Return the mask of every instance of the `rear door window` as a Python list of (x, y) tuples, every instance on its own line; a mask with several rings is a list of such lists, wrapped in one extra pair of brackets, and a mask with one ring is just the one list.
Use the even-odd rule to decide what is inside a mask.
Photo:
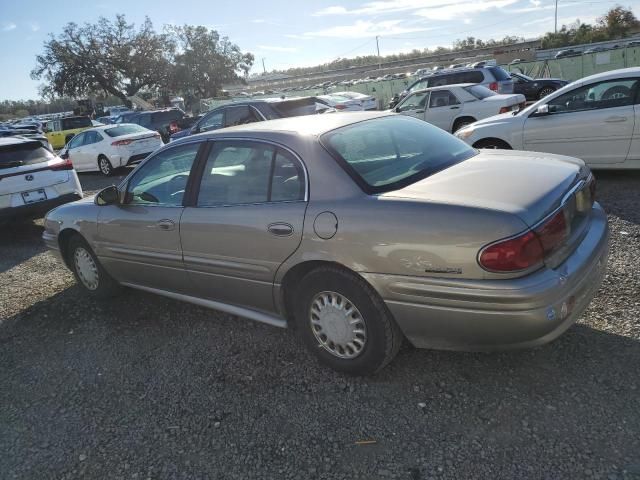
[(461, 78), (459, 83), (482, 83), (484, 80), (484, 75), (479, 71), (469, 71), (461, 73)]
[(240, 125), (251, 123), (258, 121), (258, 118), (250, 107), (245, 105), (243, 106), (229, 107), (225, 109), (225, 119), (224, 123), (225, 127)]
[(457, 105), (460, 103), (456, 97), (448, 90), (440, 90), (436, 91), (432, 91), (429, 106), (431, 108), (444, 107), (448, 106)]
[(497, 81), (511, 80), (509, 73), (500, 67), (489, 67), (488, 69), (493, 75)]

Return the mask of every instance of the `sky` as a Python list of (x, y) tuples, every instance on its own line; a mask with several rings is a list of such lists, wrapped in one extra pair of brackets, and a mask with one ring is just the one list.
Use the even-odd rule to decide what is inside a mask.
[[(312, 1), (274, 0), (215, 1), (199, 0), (181, 0), (177, 2), (138, 0), (66, 0), (61, 3), (36, 0), (15, 1), (0, 0), (0, 67), (2, 74), (0, 85), (0, 99), (37, 99), (39, 82), (31, 80), (30, 72), (35, 65), (35, 58), (49, 34), (58, 34), (68, 22), (83, 23), (96, 21), (101, 16), (112, 17), (123, 12), (129, 21), (140, 23), (147, 15), (159, 31), (163, 25), (204, 25), (217, 30), (246, 51), (254, 53), (256, 60), (252, 72), (262, 71), (262, 58), (267, 71), (297, 66), (310, 66), (340, 58), (377, 53), (375, 36), (379, 36), (380, 55), (441, 46), (449, 47), (456, 39), (471, 36), (484, 39), (499, 38), (509, 35), (533, 38), (553, 29), (555, 0), (319, 0)], [(640, 0), (558, 0), (558, 25), (569, 24), (578, 19), (584, 23), (590, 23), (617, 4), (630, 8), (640, 17)]]

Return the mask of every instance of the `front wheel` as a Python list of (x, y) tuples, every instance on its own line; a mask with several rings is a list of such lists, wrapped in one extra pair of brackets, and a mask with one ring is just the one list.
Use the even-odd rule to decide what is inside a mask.
[(110, 176), (114, 173), (114, 169), (111, 163), (107, 157), (103, 155), (101, 155), (98, 159), (98, 166), (101, 173), (106, 176)]
[(551, 87), (545, 87), (541, 89), (538, 94), (538, 99), (541, 99), (549, 95), (555, 91), (555, 89)]
[(121, 287), (104, 269), (100, 263), (92, 250), (85, 240), (77, 235), (70, 240), (67, 251), (68, 259), (68, 264), (70, 265), (77, 282), (89, 295), (98, 298), (106, 298), (111, 297), (119, 293)]
[(314, 270), (303, 278), (298, 289), (299, 294), (295, 306), (295, 321), (306, 346), (321, 362), (337, 371), (357, 375), (366, 375), (376, 373), (388, 364), (396, 356), (402, 341), (402, 334), (385, 304), (372, 287), (361, 278), (340, 268), (328, 266)]
[(484, 139), (477, 142), (473, 145), (475, 148), (486, 149), (505, 149), (509, 150), (512, 149), (510, 145), (499, 139), (495, 139), (492, 138), (488, 139)]

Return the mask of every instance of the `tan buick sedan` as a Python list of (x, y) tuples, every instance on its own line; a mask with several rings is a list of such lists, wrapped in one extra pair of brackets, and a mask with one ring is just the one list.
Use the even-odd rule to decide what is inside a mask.
[(578, 159), (528, 152), (475, 150), (451, 135), (418, 119), (389, 114), (347, 113), (261, 122), (188, 137), (170, 144), (151, 155), (117, 187), (106, 188), (95, 197), (56, 208), (46, 216), (44, 238), (48, 246), (57, 251), (89, 295), (109, 296), (126, 286), (197, 304), (280, 327), (295, 326), (312, 353), (334, 369), (357, 374), (375, 373), (392, 360), (405, 336), (416, 347), (469, 350), (487, 350), (534, 346), (553, 340), (572, 324), (591, 300), (603, 277), (609, 248), (606, 213), (593, 201), (595, 182), (588, 168)]

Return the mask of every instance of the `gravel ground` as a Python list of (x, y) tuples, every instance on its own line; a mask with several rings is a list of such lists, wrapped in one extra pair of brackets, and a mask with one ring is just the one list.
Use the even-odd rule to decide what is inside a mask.
[[(393, 363), (374, 378), (350, 378), (320, 367), (291, 332), (131, 290), (112, 302), (93, 303), (83, 296), (68, 271), (43, 249), (40, 221), (1, 229), (0, 240), (0, 478), (5, 479), (166, 479), (465, 479), (640, 479), (640, 194), (640, 173), (599, 173), (599, 199), (611, 216), (612, 240), (608, 274), (597, 297), (576, 325), (553, 344), (533, 350), (496, 354), (473, 354), (418, 350), (405, 346)], [(88, 192), (108, 183), (94, 174), (80, 177)]]

